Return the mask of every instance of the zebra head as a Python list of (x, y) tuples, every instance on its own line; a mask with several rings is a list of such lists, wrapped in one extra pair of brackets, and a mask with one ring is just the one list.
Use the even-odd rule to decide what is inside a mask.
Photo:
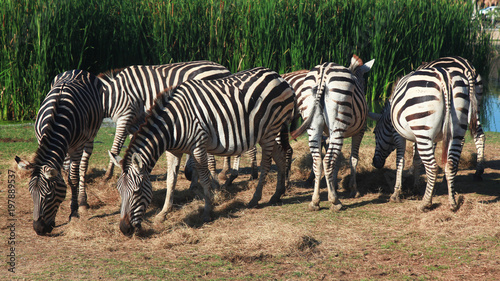
[[(140, 229), (142, 220), (148, 205), (151, 203), (152, 193), (152, 187), (147, 166), (138, 153), (133, 153), (130, 158), (130, 164), (123, 163), (123, 171), (117, 183), (117, 187), (120, 194), (122, 202), (121, 207), (121, 214), (120, 229), (125, 236), (132, 236), (136, 229)], [(122, 162), (119, 156), (112, 156), (117, 166), (122, 167), (119, 163)]]
[(375, 168), (380, 169), (384, 167), (386, 159), (389, 155), (396, 147), (394, 143), (393, 135), (395, 131), (391, 121), (390, 110), (390, 104), (387, 100), (381, 114), (369, 113), (368, 116), (377, 122), (374, 131), (376, 143), (375, 152), (372, 164)]
[(38, 235), (44, 235), (51, 232), (55, 225), (55, 219), (60, 203), (64, 200), (66, 193), (66, 185), (59, 170), (48, 165), (39, 165), (31, 163), (16, 156), (15, 160), (20, 168), (31, 172), (31, 178), (29, 184), (29, 189), (34, 203), (33, 214), (33, 228)]

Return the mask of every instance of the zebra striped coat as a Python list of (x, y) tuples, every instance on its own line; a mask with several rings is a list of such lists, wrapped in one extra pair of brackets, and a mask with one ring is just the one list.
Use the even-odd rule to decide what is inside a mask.
[(457, 72), (450, 72), (442, 68), (426, 68), (408, 74), (399, 81), (374, 130), (376, 137), (376, 146), (373, 164), (376, 168), (382, 168), (386, 158), (392, 150), (397, 149), (397, 172), (396, 183), (391, 201), (400, 201), (402, 171), (404, 164), (404, 156), (406, 140), (415, 142), (418, 153), (424, 165), (427, 177), (427, 185), (420, 209), (424, 211), (432, 207), (432, 195), (437, 173), (437, 166), (434, 154), (434, 143), (443, 140), (443, 163), (446, 163), (445, 172), (448, 185), (450, 207), (453, 211), (459, 208), (455, 198), (454, 181), (462, 148), (462, 143), (468, 124), (469, 108), (473, 111), (469, 114), (476, 114), (473, 107), (469, 107), (469, 86), (467, 77)]
[(55, 217), (60, 203), (64, 200), (67, 188), (60, 171), (67, 154), (72, 161), (69, 172), (68, 181), (72, 191), (71, 208), (71, 217), (78, 217), (78, 209), (79, 203), (86, 204), (85, 186), (85, 176), (87, 168), (87, 160), (93, 151), (93, 141), (100, 127), (103, 117), (103, 113), (101, 97), (102, 85), (99, 79), (86, 71), (78, 70), (71, 70), (58, 75), (54, 80), (51, 88), (40, 108), (36, 119), (35, 130), (39, 144), (33, 164), (16, 157), (16, 161), (21, 168), (32, 170), (29, 188), (34, 202), (33, 227), (37, 234), (42, 235), (51, 232), (55, 224)]
[[(335, 189), (336, 173), (334, 169), (338, 155), (340, 154), (344, 138), (352, 137), (351, 168), (351, 182), (352, 190), (357, 193), (355, 174), (357, 163), (359, 147), (366, 127), (367, 105), (364, 91), (365, 85), (363, 75), (372, 68), (374, 60), (364, 64), (359, 57), (353, 55), (349, 69), (334, 63), (326, 63), (317, 66), (307, 73), (306, 77), (302, 81), (299, 77), (295, 83), (289, 78), (292, 84), (299, 84), (296, 88), (298, 109), (304, 120), (304, 124), (291, 135), (295, 138), (307, 129), (309, 136), (309, 144), (313, 160), (313, 169), (315, 176), (314, 190), (312, 201), (308, 207), (312, 210), (319, 210), (320, 199), (319, 194), (320, 181), (323, 169), (322, 164), (321, 147), (323, 132), (325, 131), (329, 137), (329, 142), (324, 161), (324, 168), (330, 202), (332, 210), (340, 210), (342, 206)], [(299, 76), (304, 74), (299, 72)]]
[[(111, 151), (112, 154), (119, 155), (128, 133), (131, 134), (138, 130), (139, 125), (144, 122), (146, 111), (151, 108), (158, 93), (175, 86), (185, 81), (193, 79), (215, 79), (227, 76), (231, 74), (229, 70), (223, 66), (213, 62), (207, 61), (195, 61), (193, 62), (185, 62), (162, 65), (144, 66), (132, 66), (112, 72), (102, 73), (98, 76), (101, 79), (104, 86), (104, 93), (102, 102), (105, 113), (105, 117), (111, 117), (116, 124), (116, 132)], [(109, 179), (113, 173), (114, 165), (111, 159), (105, 175), (105, 179)]]
[(457, 56), (453, 57), (443, 57), (431, 62), (422, 64), (417, 70), (426, 68), (439, 67), (443, 68), (453, 73), (462, 74), (467, 78), (469, 85), (470, 104), (475, 107), (476, 116), (469, 115), (469, 123), (472, 136), (473, 134), (477, 152), (477, 162), (476, 171), (473, 177), (475, 181), (482, 181), (482, 175), (484, 172), (484, 156), (485, 136), (479, 119), (483, 89), (483, 84), (481, 76), (467, 59)]
[[(177, 168), (169, 169), (167, 179), (172, 182), (167, 185), (167, 194), (164, 208), (158, 216), (164, 216), (172, 205), (172, 194), (176, 179), (180, 157), (185, 153), (189, 153), (195, 161), (201, 184), (204, 188), (205, 206), (203, 218), (208, 221), (211, 209), (210, 188), (211, 182), (207, 165), (207, 153), (224, 156), (239, 155), (259, 143), (262, 149), (261, 173), (259, 183), (249, 205), (254, 206), (261, 198), (263, 186), (273, 157), (278, 167), (278, 177), (277, 190), (270, 202), (277, 202), (285, 189), (287, 169), (292, 150), (288, 142), (287, 125), (293, 116), (294, 104), (294, 90), (276, 73), (264, 68), (255, 68), (228, 77), (215, 80), (189, 80), (159, 97), (146, 120), (132, 140), (121, 164), (123, 171), (118, 181), (118, 187), (122, 200), (120, 229), (126, 235), (132, 235), (135, 228), (140, 228), (143, 215), (151, 200), (152, 190), (149, 175), (160, 155), (166, 150), (175, 156), (169, 166)], [(276, 140), (278, 135), (282, 136)]]

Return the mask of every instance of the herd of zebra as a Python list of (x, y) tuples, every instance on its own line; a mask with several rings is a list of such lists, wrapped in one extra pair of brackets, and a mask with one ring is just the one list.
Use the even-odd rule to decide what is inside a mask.
[[(269, 203), (278, 202), (288, 186), (293, 152), (288, 137), (296, 138), (307, 130), (313, 160), (314, 188), (310, 209), (318, 211), (320, 202), (319, 189), (323, 171), (327, 182), (328, 198), (332, 210), (339, 210), (343, 207), (336, 192), (337, 161), (345, 138), (352, 137), (352, 147), (350, 159), (352, 196), (359, 196), (356, 181), (356, 169), (360, 144), (366, 129), (367, 116), (378, 120), (375, 130), (376, 146), (373, 166), (381, 168), (389, 154), (397, 147), (397, 179), (391, 200), (398, 201), (401, 191), (401, 180), (406, 139), (414, 142), (414, 163), (423, 162), (427, 177), (427, 188), (421, 205), (422, 211), (430, 207), (437, 168), (434, 152), (436, 142), (443, 140), (443, 158), (452, 211), (458, 209), (453, 186), (465, 134), (469, 124), (478, 150), (478, 165), (476, 175), (479, 179), (484, 169), (484, 137), (478, 117), (482, 91), (481, 77), (468, 61), (460, 57), (447, 57), (425, 64), (399, 80), (381, 115), (369, 113), (365, 95), (365, 73), (371, 69), (374, 60), (365, 63), (354, 54), (348, 67), (332, 63), (324, 63), (313, 68), (280, 75), (272, 70), (260, 67), (233, 74), (224, 66), (208, 61), (187, 62), (153, 66), (132, 66), (95, 75), (82, 70), (67, 71), (55, 77), (37, 115), (35, 132), (39, 145), (32, 163), (15, 156), (19, 167), (31, 171), (29, 188), (33, 201), (33, 226), (36, 233), (42, 235), (52, 232), (58, 207), (65, 198), (67, 188), (61, 172), (65, 159), (70, 159), (68, 181), (72, 191), (70, 219), (79, 216), (79, 208), (87, 208), (85, 176), (95, 137), (104, 118), (111, 117), (116, 124), (116, 134), (110, 152), (110, 162), (104, 179), (111, 179), (115, 165), (123, 169), (116, 185), (121, 197), (120, 231), (129, 237), (139, 228), (153, 195), (150, 174), (161, 155), (166, 152), (168, 165), (165, 203), (157, 218), (163, 220), (172, 207), (174, 191), (182, 155), (189, 154), (185, 175), (194, 174), (193, 181), (203, 188), (205, 207), (202, 217), (206, 221), (210, 220), (212, 188), (218, 187), (214, 156), (236, 157), (234, 168), (238, 171), (239, 155), (249, 152), (255, 160), (256, 144), (260, 145), (262, 151), (260, 179), (248, 207), (256, 206), (261, 199), (266, 177), (273, 159), (278, 169), (276, 190)], [(122, 159), (119, 154), (129, 133), (134, 135)], [(301, 117), (303, 124), (290, 134), (290, 124)], [(322, 144), (326, 138), (326, 153), (322, 158)]]

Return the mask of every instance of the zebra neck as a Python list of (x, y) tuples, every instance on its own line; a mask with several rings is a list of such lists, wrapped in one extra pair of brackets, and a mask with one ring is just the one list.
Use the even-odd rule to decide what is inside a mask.
[(40, 141), (39, 146), (36, 152), (34, 163), (39, 166), (47, 165), (58, 170), (62, 167), (66, 153), (68, 150), (68, 145), (66, 141), (56, 137), (52, 137), (49, 135), (45, 135)]
[(108, 118), (109, 117), (113, 118), (115, 114), (114, 113), (115, 109), (121, 104), (121, 102), (116, 94), (111, 94), (115, 92), (116, 83), (114, 83), (114, 80), (109, 81), (105, 80), (102, 80), (103, 84), (102, 98), (102, 102), (104, 114), (104, 118)]

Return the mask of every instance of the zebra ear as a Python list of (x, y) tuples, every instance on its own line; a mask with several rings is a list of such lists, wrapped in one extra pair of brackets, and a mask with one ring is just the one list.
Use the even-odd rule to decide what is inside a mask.
[(122, 163), (123, 159), (118, 155), (115, 155), (108, 150), (108, 153), (112, 162), (117, 166), (121, 168), (119, 169), (122, 169)]
[(375, 59), (373, 59), (364, 64), (360, 67), (361, 73), (363, 74), (371, 70), (372, 67), (374, 63)]
[(144, 172), (145, 168), (145, 166), (139, 154), (137, 153), (133, 153), (132, 158), (132, 165), (135, 170), (140, 173)]
[(369, 118), (378, 122), (381, 118), (382, 114), (370, 112), (368, 112), (368, 116)]
[(34, 168), (34, 164), (31, 163), (27, 161), (20, 158), (21, 157), (16, 156), (15, 159), (16, 163), (17, 163), (19, 169), (27, 171), (32, 171)]
[(47, 169), (47, 170), (43, 172), (44, 177), (48, 179), (51, 179), (57, 176), (58, 175), (58, 171), (57, 170), (53, 168), (51, 168)]

